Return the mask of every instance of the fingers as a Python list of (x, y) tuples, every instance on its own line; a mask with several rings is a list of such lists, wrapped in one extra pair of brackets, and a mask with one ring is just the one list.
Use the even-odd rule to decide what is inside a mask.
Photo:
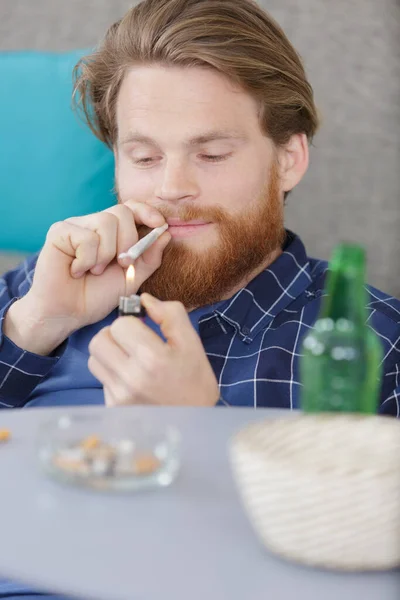
[(176, 347), (182, 349), (196, 345), (201, 344), (200, 339), (192, 325), (186, 310), (182, 303), (178, 302), (163, 302), (144, 292), (141, 296), (141, 300), (150, 318), (159, 325), (164, 336), (171, 347)]
[(88, 364), (89, 371), (102, 383), (104, 390), (105, 402), (107, 406), (116, 406), (131, 403), (132, 401), (131, 395), (129, 390), (121, 379), (117, 378), (115, 373), (93, 356), (89, 357)]
[[(118, 220), (115, 216), (104, 211), (96, 214), (85, 217), (67, 219), (64, 223), (93, 232), (98, 235), (98, 245), (96, 263), (90, 268), (91, 272), (98, 275), (102, 273), (109, 263), (114, 259), (117, 249), (117, 242)], [(82, 255), (82, 261), (84, 263), (85, 245), (77, 248), (76, 260), (73, 264), (74, 270), (80, 270), (81, 263), (79, 255)]]
[(114, 321), (110, 327), (110, 335), (115, 343), (117, 343), (124, 352), (131, 357), (133, 356), (138, 360), (152, 364), (161, 355), (165, 352), (165, 344), (155, 332), (135, 317), (122, 317)]
[[(152, 228), (164, 224), (165, 220), (157, 210), (143, 203), (135, 202), (127, 202), (110, 208), (104, 211), (81, 217), (70, 218), (55, 224), (50, 228), (47, 238), (53, 245), (73, 259), (71, 266), (71, 275), (79, 277), (89, 270), (96, 275), (100, 275), (113, 260), (120, 254), (126, 251), (138, 241), (137, 225), (145, 225)], [(143, 269), (142, 280), (148, 277), (161, 263), (162, 252), (170, 238), (167, 236), (159, 240), (155, 251), (151, 252), (143, 259), (142, 264), (147, 265), (148, 269)], [(131, 262), (127, 261), (119, 261), (121, 265), (126, 267)]]
[(136, 290), (139, 289), (143, 282), (149, 278), (161, 265), (163, 253), (166, 247), (172, 238), (171, 234), (167, 231), (162, 234), (158, 240), (143, 253), (135, 262), (135, 286)]
[[(122, 206), (129, 210), (133, 216), (134, 220), (136, 226), (144, 225), (151, 229), (161, 226), (165, 223), (164, 217), (155, 209), (143, 203), (133, 202), (128, 201)], [(138, 241), (138, 236), (136, 233), (136, 238), (130, 240), (127, 244), (119, 246), (118, 255), (127, 251)], [(131, 259), (127, 257), (125, 258), (118, 259), (119, 264), (124, 267), (128, 267), (131, 263)]]
[(147, 373), (151, 373), (154, 368), (157, 372), (157, 365), (162, 366), (167, 348), (157, 335), (137, 319), (130, 317), (124, 317), (116, 320), (112, 325), (101, 330), (91, 341), (89, 345), (90, 356), (88, 362), (88, 367), (90, 371), (103, 385), (108, 391), (106, 399), (109, 405), (118, 405), (138, 402), (145, 397), (145, 390), (142, 382)]
[[(116, 216), (118, 221), (117, 258), (120, 254), (125, 252), (139, 240), (137, 226), (144, 225), (150, 228), (158, 227), (166, 222), (161, 214), (155, 209), (143, 203), (133, 202), (126, 202), (125, 204), (121, 204), (110, 208), (105, 211)], [(130, 258), (118, 259), (119, 264), (124, 267), (128, 267), (131, 262)]]
[(53, 246), (66, 255), (72, 258), (71, 273), (73, 276), (78, 277), (95, 266), (97, 262), (98, 249), (100, 244), (100, 238), (95, 232), (75, 225), (71, 223), (59, 222), (51, 226), (46, 238), (46, 242)]
[(88, 367), (91, 373), (106, 387), (110, 390), (111, 395), (120, 400), (128, 395), (128, 386), (123, 375), (130, 372), (129, 357), (123, 350), (121, 346), (116, 344), (111, 335), (110, 327), (105, 327), (96, 335), (92, 339), (89, 345), (90, 356), (88, 362)]
[(106, 365), (108, 365), (110, 369), (114, 369), (114, 365), (119, 365), (126, 366), (128, 362), (128, 354), (124, 352), (122, 347), (115, 345), (111, 332), (111, 327), (106, 327), (93, 337), (89, 345), (89, 350), (90, 354)]
[(127, 207), (134, 215), (135, 223), (139, 225), (145, 225), (151, 228), (155, 228), (161, 226), (165, 223), (165, 219), (157, 209), (149, 205), (142, 202), (127, 201), (125, 203), (112, 208), (125, 207), (123, 206)]
[(120, 403), (116, 397), (111, 391), (108, 387), (104, 387), (103, 392), (104, 390), (104, 401), (106, 406), (109, 407), (114, 407), (119, 405)]
[(172, 238), (171, 234), (166, 230), (160, 237), (157, 241), (153, 244), (137, 259), (136, 263), (139, 264), (139, 260), (145, 267), (157, 268), (160, 266), (163, 252), (166, 247)]
[(156, 333), (139, 320), (132, 317), (123, 317), (118, 319), (109, 327), (99, 332), (93, 339), (89, 346), (91, 356), (88, 363), (91, 371), (103, 384), (105, 391), (105, 400), (108, 406), (134, 404), (213, 406), (219, 398), (218, 383), (200, 340), (190, 322), (183, 305), (173, 302), (159, 302), (146, 294), (145, 303), (153, 319), (160, 323), (168, 337), (167, 343), (161, 340)]

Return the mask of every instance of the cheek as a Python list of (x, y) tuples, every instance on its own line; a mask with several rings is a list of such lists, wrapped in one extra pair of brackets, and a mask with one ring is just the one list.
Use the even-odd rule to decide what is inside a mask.
[(224, 175), (214, 187), (213, 194), (216, 200), (215, 204), (219, 205), (232, 215), (240, 213), (250, 207), (254, 201), (258, 199), (265, 185), (265, 181), (266, 173), (264, 176), (260, 173), (256, 173), (244, 168), (238, 168)]
[(141, 171), (133, 168), (129, 161), (122, 159), (117, 164), (115, 171), (116, 188), (117, 188), (119, 197), (122, 202), (129, 200), (143, 201), (153, 198), (155, 185), (153, 180), (148, 171)]
[(240, 213), (248, 208), (259, 199), (260, 195), (265, 188), (269, 175), (269, 171), (271, 163), (271, 156), (266, 151), (264, 147), (260, 148), (257, 146), (239, 152), (231, 161), (229, 160), (218, 167), (215, 173), (215, 177), (211, 177), (207, 186), (210, 193), (210, 197), (214, 200), (213, 204), (218, 204), (226, 210), (232, 215)]

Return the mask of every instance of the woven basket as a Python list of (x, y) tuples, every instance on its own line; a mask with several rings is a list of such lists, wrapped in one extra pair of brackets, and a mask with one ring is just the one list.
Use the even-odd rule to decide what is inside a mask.
[(237, 434), (231, 442), (230, 453), (234, 474), (246, 511), (259, 538), (269, 550), (294, 561), (309, 565), (342, 570), (384, 570), (400, 566), (400, 422), (389, 417), (348, 415), (343, 414), (325, 415), (304, 415), (278, 420), (269, 420), (249, 426)]

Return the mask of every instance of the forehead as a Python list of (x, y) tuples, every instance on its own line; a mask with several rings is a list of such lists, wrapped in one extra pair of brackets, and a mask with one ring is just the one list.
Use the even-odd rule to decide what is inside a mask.
[(175, 128), (182, 132), (186, 129), (188, 133), (201, 135), (203, 130), (218, 129), (230, 129), (247, 136), (253, 129), (255, 133), (260, 131), (258, 103), (250, 95), (215, 70), (198, 67), (173, 67), (157, 65), (132, 67), (126, 74), (120, 89), (117, 101), (117, 123), (120, 136), (130, 130), (145, 126), (150, 129), (145, 134), (153, 134), (158, 130)]

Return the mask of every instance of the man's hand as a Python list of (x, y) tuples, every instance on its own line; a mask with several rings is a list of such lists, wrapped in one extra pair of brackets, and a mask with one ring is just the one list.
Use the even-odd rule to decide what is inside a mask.
[(137, 404), (201, 406), (214, 406), (219, 398), (218, 384), (199, 337), (193, 328), (183, 305), (177, 302), (162, 302), (147, 294), (141, 294), (142, 301), (150, 318), (161, 327), (166, 343), (153, 331), (138, 319), (134, 317), (120, 317), (112, 325), (101, 330), (92, 340), (89, 346), (90, 355), (88, 366), (93, 375), (104, 385), (106, 405), (111, 406)]
[[(152, 228), (165, 224), (165, 219), (157, 210), (143, 203), (129, 201), (101, 212), (81, 217), (71, 218), (53, 225), (48, 232), (44, 246), (38, 258), (32, 285), (28, 293), (10, 307), (5, 320), (5, 334), (21, 348), (39, 354), (48, 355), (75, 330), (103, 319), (117, 306), (119, 298), (125, 291), (125, 268), (130, 263), (125, 259), (118, 259), (119, 254), (128, 250), (138, 239), (137, 225), (145, 225)], [(136, 292), (142, 283), (160, 266), (164, 249), (172, 237), (167, 231), (135, 262), (135, 289), (129, 290), (129, 294)]]

